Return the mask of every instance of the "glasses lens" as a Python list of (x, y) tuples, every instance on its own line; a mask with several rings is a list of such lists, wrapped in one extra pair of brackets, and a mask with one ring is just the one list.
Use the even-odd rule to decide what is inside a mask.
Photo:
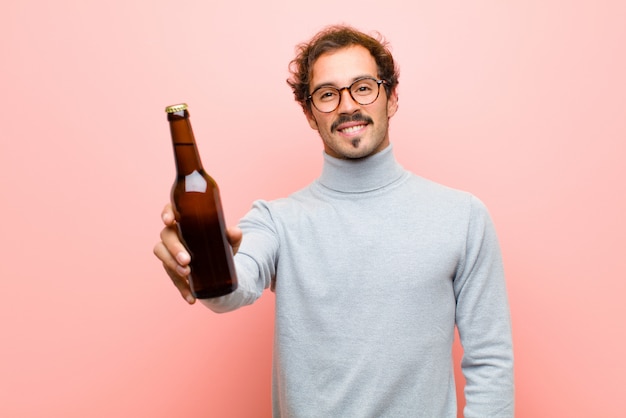
[(336, 88), (332, 87), (323, 87), (318, 89), (313, 93), (312, 98), (314, 104), (317, 109), (323, 112), (331, 112), (338, 106), (340, 98), (340, 92)]
[(378, 95), (378, 89), (379, 85), (374, 79), (366, 79), (358, 80), (350, 86), (350, 92), (355, 101), (362, 105), (366, 105), (371, 103), (375, 101)]
[(327, 113), (332, 112), (337, 108), (341, 100), (341, 92), (345, 89), (349, 90), (352, 99), (361, 105), (367, 105), (372, 103), (378, 98), (380, 85), (375, 79), (369, 78), (365, 78), (355, 81), (351, 86), (340, 89), (330, 86), (321, 87), (314, 91), (311, 97), (313, 104), (319, 111)]

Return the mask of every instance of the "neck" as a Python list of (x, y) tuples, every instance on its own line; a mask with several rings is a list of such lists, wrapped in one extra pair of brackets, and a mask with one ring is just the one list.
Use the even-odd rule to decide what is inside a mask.
[(319, 181), (324, 186), (330, 189), (342, 192), (351, 193), (360, 193), (375, 190), (386, 186), (399, 178), (402, 174), (404, 170), (396, 161), (392, 151), (392, 146), (390, 145), (379, 152), (364, 158), (356, 159), (339, 159), (324, 153), (324, 165)]

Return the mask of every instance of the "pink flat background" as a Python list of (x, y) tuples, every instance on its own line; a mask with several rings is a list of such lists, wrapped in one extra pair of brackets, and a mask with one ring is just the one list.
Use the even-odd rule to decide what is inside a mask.
[(0, 19), (0, 98), (0, 182), (2, 233), (0, 273), (0, 417), (269, 417), (273, 299), (269, 292), (255, 305), (227, 315), (214, 315), (199, 305), (190, 307), (180, 298), (151, 252), (161, 226), (159, 215), (175, 173), (164, 106), (187, 101), (205, 166), (220, 184), (229, 223), (235, 224), (255, 199), (281, 197), (314, 180), (321, 166), (321, 143), (295, 103), (285, 81), (294, 46), (328, 24), (346, 22), (366, 31), (379, 30), (386, 36), (401, 67), (400, 110), (391, 122), (391, 138), (401, 164), (422, 176), (473, 192), (488, 205), (499, 233), (505, 259), (514, 330), (518, 417), (622, 417), (625, 390), (626, 202), (626, 3), (619, 1), (343, 1), (327, 0), (305, 3), (282, 0), (260, 2), (131, 0), (100, 2), (23, 0), (3, 3)]

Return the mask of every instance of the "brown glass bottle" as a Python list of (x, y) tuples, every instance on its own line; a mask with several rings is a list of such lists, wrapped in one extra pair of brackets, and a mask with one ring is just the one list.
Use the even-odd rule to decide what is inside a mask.
[(191, 289), (195, 297), (201, 299), (221, 296), (233, 292), (237, 287), (237, 279), (230, 245), (227, 240), (224, 216), (217, 184), (204, 170), (200, 159), (192, 129), (186, 104), (167, 106), (166, 110), (170, 128), (176, 164), (177, 176), (171, 190), (171, 201), (177, 223), (179, 236), (191, 256), (191, 273), (189, 278)]

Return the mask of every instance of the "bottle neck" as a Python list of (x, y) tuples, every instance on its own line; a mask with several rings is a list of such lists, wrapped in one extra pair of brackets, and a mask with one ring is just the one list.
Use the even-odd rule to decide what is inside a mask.
[(201, 172), (203, 169), (200, 157), (197, 148), (189, 117), (188, 110), (184, 111), (168, 114), (168, 118), (174, 151), (177, 173), (180, 176), (185, 176), (195, 171)]

